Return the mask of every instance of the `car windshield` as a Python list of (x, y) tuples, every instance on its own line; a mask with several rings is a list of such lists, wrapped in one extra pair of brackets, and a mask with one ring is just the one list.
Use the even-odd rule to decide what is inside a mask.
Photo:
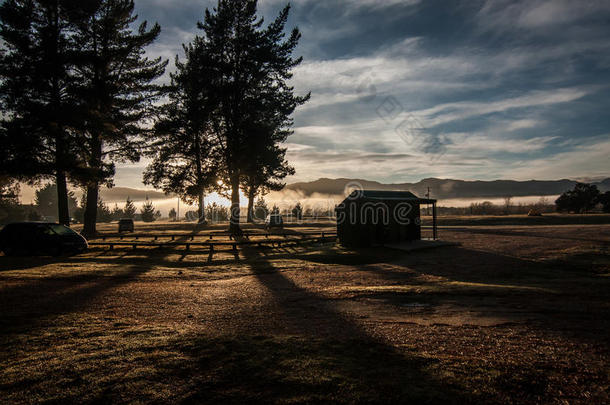
[(49, 224), (48, 227), (54, 232), (59, 235), (74, 235), (75, 233), (74, 231), (67, 227), (62, 225), (54, 224)]

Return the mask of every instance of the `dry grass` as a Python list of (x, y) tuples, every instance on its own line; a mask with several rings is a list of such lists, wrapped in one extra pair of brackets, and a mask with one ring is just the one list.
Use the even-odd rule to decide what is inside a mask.
[(209, 264), (206, 255), (170, 250), (95, 250), (79, 256), (56, 258), (0, 258), (0, 396), (4, 402), (162, 402), (385, 403), (389, 402), (600, 403), (609, 402), (608, 346), (610, 342), (609, 263), (610, 229), (609, 225), (545, 227), (482, 227), (441, 232), (442, 238), (461, 242), (463, 246), (411, 253), (376, 248), (355, 252), (328, 245), (268, 251), (246, 250), (238, 256), (220, 254)]

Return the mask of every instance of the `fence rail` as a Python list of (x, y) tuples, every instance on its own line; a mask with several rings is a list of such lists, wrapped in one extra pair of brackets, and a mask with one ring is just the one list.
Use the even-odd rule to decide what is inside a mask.
[[(117, 247), (130, 247), (134, 250), (140, 248), (149, 247), (162, 249), (165, 248), (172, 248), (184, 246), (186, 251), (190, 251), (192, 247), (197, 247), (208, 248), (211, 257), (215, 252), (237, 252), (238, 248), (249, 247), (267, 248), (282, 247), (282, 245), (299, 244), (309, 242), (319, 242), (321, 243), (335, 241), (337, 237), (336, 233), (323, 233), (323, 236), (280, 239), (275, 239), (252, 241), (207, 242), (179, 241), (157, 242), (146, 242), (142, 241), (134, 242), (107, 241), (99, 242), (89, 242), (89, 247), (108, 247), (110, 251)], [(227, 247), (231, 249), (219, 249), (219, 248)]]
[[(137, 240), (144, 239), (152, 239), (156, 241), (162, 239), (168, 239), (171, 241), (181, 240), (180, 239), (193, 241), (197, 238), (204, 238), (210, 240), (217, 238), (227, 237), (232, 238), (232, 234), (228, 232), (219, 232), (217, 233), (195, 234), (191, 233), (181, 234), (142, 234), (128, 233), (106, 234), (101, 234), (95, 237), (91, 238), (92, 241), (101, 239), (102, 241), (106, 241), (106, 239), (117, 239), (121, 240), (128, 239), (133, 239)], [(274, 237), (280, 237), (287, 238), (290, 236), (306, 237), (319, 235), (323, 237), (326, 235), (336, 235), (336, 232), (297, 232), (293, 233), (289, 232), (260, 232), (245, 232), (241, 235), (246, 238), (253, 237), (263, 237), (267, 238)]]

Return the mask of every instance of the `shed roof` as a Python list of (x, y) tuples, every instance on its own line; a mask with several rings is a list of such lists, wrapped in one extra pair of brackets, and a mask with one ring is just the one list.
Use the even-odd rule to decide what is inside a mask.
[(382, 200), (393, 200), (408, 201), (423, 204), (437, 203), (435, 199), (426, 199), (417, 197), (416, 195), (408, 191), (379, 190), (354, 190), (343, 202), (361, 199), (384, 201)]

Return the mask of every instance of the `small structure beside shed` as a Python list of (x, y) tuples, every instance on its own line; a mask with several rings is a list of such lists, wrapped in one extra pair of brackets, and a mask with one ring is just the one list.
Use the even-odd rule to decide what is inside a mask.
[(397, 243), (407, 241), (421, 240), (420, 204), (431, 204), (433, 208), (432, 212), (433, 222), (433, 239), (437, 240), (436, 211), (436, 200), (419, 198), (411, 192), (405, 191), (355, 190), (340, 204), (335, 208), (337, 217), (337, 235), (342, 245), (349, 247), (364, 247)]

